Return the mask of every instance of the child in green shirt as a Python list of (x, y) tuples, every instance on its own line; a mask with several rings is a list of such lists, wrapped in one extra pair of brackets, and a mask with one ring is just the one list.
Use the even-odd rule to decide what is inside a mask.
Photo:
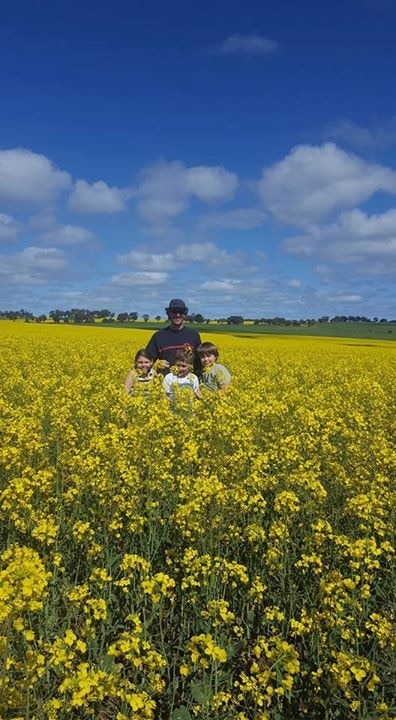
[(231, 376), (227, 368), (218, 362), (219, 352), (217, 346), (209, 342), (202, 342), (197, 349), (197, 355), (200, 361), (202, 370), (200, 381), (203, 386), (212, 391), (217, 391), (219, 390), (226, 391), (229, 387), (231, 383)]

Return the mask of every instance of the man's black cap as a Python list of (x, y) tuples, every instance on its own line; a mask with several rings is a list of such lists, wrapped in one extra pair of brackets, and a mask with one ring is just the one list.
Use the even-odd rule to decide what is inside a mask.
[(184, 314), (188, 315), (188, 308), (185, 304), (183, 300), (175, 298), (170, 301), (169, 305), (166, 309), (167, 312), (172, 311), (182, 311), (183, 313)]

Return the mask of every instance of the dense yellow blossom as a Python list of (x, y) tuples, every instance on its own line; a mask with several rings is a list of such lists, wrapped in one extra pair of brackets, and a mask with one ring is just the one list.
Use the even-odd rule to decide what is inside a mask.
[(391, 720), (395, 715), (395, 589), (396, 360), (393, 342), (263, 336), (211, 335), (234, 379), (228, 394), (203, 393), (203, 401), (170, 407), (159, 380), (147, 392), (127, 396), (122, 388), (132, 355), (149, 340), (149, 331), (0, 322), (2, 392), (0, 402), (0, 536), (0, 717), (17, 720), (89, 720), (271, 720), (290, 719)]

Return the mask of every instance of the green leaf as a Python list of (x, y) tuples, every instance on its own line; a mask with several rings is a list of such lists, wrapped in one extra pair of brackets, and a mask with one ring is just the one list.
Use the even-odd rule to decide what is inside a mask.
[(172, 712), (171, 719), (169, 720), (192, 720), (192, 717), (186, 706), (183, 705), (178, 708), (177, 708)]
[(114, 672), (115, 668), (115, 661), (114, 657), (109, 655), (105, 655), (103, 658), (102, 665), (104, 671), (108, 673)]
[(208, 690), (203, 683), (193, 682), (191, 685), (191, 694), (194, 701), (200, 704), (205, 704), (209, 698), (211, 694)]

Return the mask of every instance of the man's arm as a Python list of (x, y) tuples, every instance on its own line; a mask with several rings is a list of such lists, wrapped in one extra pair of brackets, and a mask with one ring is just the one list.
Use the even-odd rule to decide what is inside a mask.
[(193, 370), (195, 374), (199, 377), (201, 376), (202, 372), (202, 370), (201, 363), (196, 351), (201, 342), (200, 334), (196, 331), (195, 330), (196, 336), (196, 340), (194, 344), (194, 355)]

